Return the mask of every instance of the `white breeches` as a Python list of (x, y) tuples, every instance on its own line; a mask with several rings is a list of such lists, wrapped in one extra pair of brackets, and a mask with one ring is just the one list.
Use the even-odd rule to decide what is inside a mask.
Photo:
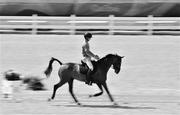
[(91, 62), (91, 59), (86, 57), (83, 59), (84, 64), (85, 63), (86, 63), (90, 70), (93, 71), (94, 67), (93, 69), (93, 66)]

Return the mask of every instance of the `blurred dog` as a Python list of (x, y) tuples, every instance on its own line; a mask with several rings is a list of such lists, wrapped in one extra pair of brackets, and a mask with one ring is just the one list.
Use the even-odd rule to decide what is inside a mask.
[(3, 73), (2, 84), (2, 93), (4, 96), (4, 98), (11, 98), (13, 97), (13, 93), (16, 92), (20, 92), (18, 91), (22, 88), (19, 87), (25, 86), (22, 84), (25, 84), (26, 88), (26, 89), (31, 90), (37, 91), (38, 90), (45, 90), (44, 84), (41, 81), (43, 80), (41, 79), (37, 76), (24, 76), (18, 72), (14, 70), (10, 69), (11, 70), (8, 70)]

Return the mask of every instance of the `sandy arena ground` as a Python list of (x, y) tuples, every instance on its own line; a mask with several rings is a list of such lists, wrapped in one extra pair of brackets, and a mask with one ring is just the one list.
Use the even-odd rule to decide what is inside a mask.
[[(10, 100), (0, 97), (0, 115), (20, 115), (24, 114), (29, 115), (58, 115), (71, 114), (92, 115), (96, 114), (109, 115), (113, 114), (134, 115), (180, 115), (180, 45), (180, 36), (103, 36), (96, 35), (90, 43), (92, 51), (102, 57), (110, 53), (116, 53), (125, 57), (122, 63), (122, 70), (117, 76), (113, 70), (109, 70), (107, 82), (111, 93), (114, 97), (119, 106), (114, 106), (113, 107), (105, 91), (102, 97), (88, 98), (88, 95), (99, 91), (97, 87), (94, 85), (90, 87), (79, 81), (75, 81), (74, 87), (74, 91), (77, 97), (82, 104), (80, 107), (74, 104), (72, 99), (69, 94), (67, 85), (65, 85), (58, 90), (55, 100), (51, 102), (47, 102), (47, 98), (51, 96), (53, 85), (58, 82), (57, 72), (59, 65), (56, 63), (53, 64), (54, 69), (50, 78), (44, 80), (44, 82), (48, 91), (35, 92), (33, 91), (25, 91), (15, 92), (15, 100)], [(49, 60), (52, 56), (57, 58), (63, 62), (75, 62), (79, 63), (82, 58), (81, 53), (81, 45), (83, 41), (83, 36), (73, 36), (69, 35), (65, 36), (51, 35), (0, 35), (0, 56), (0, 72), (3, 72), (9, 69), (13, 69), (22, 73), (25, 75), (35, 75), (44, 78), (43, 72), (47, 66)]]

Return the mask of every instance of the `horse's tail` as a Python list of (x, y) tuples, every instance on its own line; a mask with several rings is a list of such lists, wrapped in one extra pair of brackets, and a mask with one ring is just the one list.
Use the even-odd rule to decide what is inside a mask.
[(57, 59), (53, 57), (52, 57), (50, 61), (49, 60), (49, 64), (47, 68), (44, 72), (44, 74), (48, 77), (49, 77), (51, 73), (53, 68), (52, 69), (52, 64), (55, 60), (56, 61), (61, 65), (62, 65), (62, 62)]

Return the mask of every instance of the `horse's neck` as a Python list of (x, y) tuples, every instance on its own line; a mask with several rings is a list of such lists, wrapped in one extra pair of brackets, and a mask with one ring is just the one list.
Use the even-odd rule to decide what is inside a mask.
[(112, 61), (111, 59), (104, 58), (99, 61), (99, 62), (102, 68), (106, 71), (108, 71), (112, 64), (111, 60)]

